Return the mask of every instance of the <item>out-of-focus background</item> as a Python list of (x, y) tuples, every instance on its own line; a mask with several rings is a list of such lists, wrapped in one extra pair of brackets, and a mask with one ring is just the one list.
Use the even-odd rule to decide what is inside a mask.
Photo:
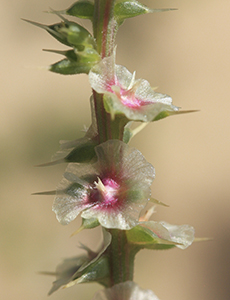
[[(125, 21), (117, 36), (117, 63), (124, 65), (131, 71), (137, 70), (137, 78), (145, 78), (154, 86), (159, 86), (158, 91), (172, 96), (174, 104), (185, 109), (197, 109), (201, 112), (168, 118), (150, 125), (130, 143), (137, 147), (156, 168), (156, 178), (152, 187), (152, 196), (168, 204), (170, 208), (158, 207), (153, 219), (166, 221), (174, 224), (189, 224), (195, 227), (197, 237), (212, 237), (213, 241), (196, 243), (184, 251), (177, 249), (162, 251), (142, 251), (136, 258), (135, 280), (141, 287), (153, 289), (161, 300), (204, 300), (229, 299), (230, 291), (229, 277), (230, 273), (230, 221), (229, 217), (230, 205), (230, 157), (229, 122), (230, 104), (229, 84), (230, 78), (230, 0), (156, 1), (145, 0), (145, 4), (153, 8), (179, 8), (174, 11), (143, 16)], [(51, 209), (53, 197), (31, 196), (34, 192), (54, 189), (61, 178), (65, 165), (46, 168), (35, 168), (34, 165), (49, 161), (51, 156), (59, 147), (58, 140), (74, 139), (83, 135), (82, 128), (90, 124), (89, 98), (91, 92), (86, 75), (63, 76), (46, 72), (46, 66), (61, 59), (58, 55), (42, 52), (41, 49), (66, 49), (44, 31), (20, 20), (24, 18), (47, 24), (55, 23), (59, 18), (42, 12), (51, 8), (58, 10), (66, 8), (72, 4), (72, 0), (11, 0), (2, 0), (0, 13), (1, 23), (0, 37), (1, 69), (0, 89), (1, 93), (0, 126), (1, 153), (0, 160), (1, 197), (0, 202), (0, 300), (36, 300), (47, 299), (47, 293), (54, 278), (40, 275), (39, 271), (52, 271), (63, 258), (74, 256), (83, 251), (78, 249), (79, 241), (95, 249), (101, 238), (100, 228), (82, 232), (77, 236), (69, 238), (80, 224), (79, 219), (66, 226), (59, 225)], [(102, 288), (96, 284), (77, 286), (56, 292), (50, 299), (91, 299), (95, 291)], [(79, 20), (80, 24), (85, 24), (90, 30), (90, 22)]]

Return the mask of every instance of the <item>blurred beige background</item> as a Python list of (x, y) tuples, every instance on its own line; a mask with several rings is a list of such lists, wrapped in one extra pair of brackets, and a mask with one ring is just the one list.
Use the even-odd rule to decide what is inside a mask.
[[(230, 298), (230, 259), (229, 255), (230, 241), (229, 199), (230, 185), (230, 165), (229, 116), (230, 108), (229, 91), (230, 69), (230, 0), (196, 0), (192, 1), (178, 0), (146, 1), (144, 3), (154, 8), (176, 7), (180, 10), (149, 15), (127, 20), (118, 33), (117, 63), (126, 65), (130, 71), (137, 70), (137, 78), (147, 78), (153, 86), (159, 86), (158, 91), (172, 96), (174, 104), (185, 109), (200, 109), (198, 113), (173, 117), (151, 124), (132, 141), (132, 145), (138, 147), (156, 169), (156, 178), (152, 187), (152, 193), (155, 198), (169, 204), (169, 208), (158, 207), (153, 219), (166, 221), (176, 224), (189, 224), (195, 227), (197, 237), (213, 237), (212, 241), (194, 244), (185, 251), (178, 249), (157, 252), (143, 251), (137, 256), (135, 280), (142, 288), (151, 288), (161, 300), (225, 300)], [(73, 256), (82, 252), (77, 248), (80, 241), (95, 249), (100, 239), (100, 229), (83, 232), (70, 239), (70, 235), (79, 225), (80, 219), (65, 227), (59, 224), (51, 210), (53, 197), (30, 196), (32, 192), (54, 189), (65, 170), (64, 165), (47, 168), (34, 168), (33, 165), (46, 162), (58, 148), (58, 141), (62, 139), (74, 139), (83, 135), (81, 129), (90, 123), (89, 100), (90, 90), (86, 75), (65, 77), (47, 72), (44, 67), (60, 59), (58, 55), (42, 52), (41, 48), (56, 49), (65, 49), (45, 32), (19, 20), (25, 18), (48, 24), (57, 23), (57, 17), (42, 13), (50, 7), (59, 10), (69, 7), (72, 1), (54, 0), (2, 0), (0, 13), (1, 25), (1, 79), (0, 83), (1, 97), (0, 122), (1, 155), (0, 244), (0, 300), (44, 300), (54, 278), (38, 275), (37, 271), (52, 271), (63, 258)], [(95, 284), (77, 286), (56, 292), (50, 299), (91, 299), (94, 293), (100, 286)], [(80, 24), (86, 24), (90, 29), (90, 23), (80, 20)]]

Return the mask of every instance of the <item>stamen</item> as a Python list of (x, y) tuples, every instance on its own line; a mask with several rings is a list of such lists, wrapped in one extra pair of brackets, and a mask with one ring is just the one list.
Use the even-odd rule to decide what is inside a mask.
[(95, 185), (98, 190), (104, 193), (106, 192), (106, 188), (99, 177), (97, 177), (98, 181), (99, 182), (94, 181), (94, 183)]

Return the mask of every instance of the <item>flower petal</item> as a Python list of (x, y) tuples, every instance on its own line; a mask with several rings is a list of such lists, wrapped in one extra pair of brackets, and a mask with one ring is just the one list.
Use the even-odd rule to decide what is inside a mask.
[(148, 229), (152, 232), (154, 236), (156, 236), (160, 239), (160, 243), (164, 245), (164, 241), (167, 242), (171, 242), (175, 243), (175, 246), (182, 249), (186, 249), (187, 247), (191, 245), (194, 239), (194, 229), (192, 226), (186, 225), (172, 225), (163, 221), (159, 222), (152, 221), (148, 221), (146, 222), (141, 222), (140, 225)]
[(107, 176), (111, 176), (118, 179), (118, 181), (122, 183), (123, 187), (120, 188), (124, 190), (123, 191), (120, 197), (121, 204), (116, 207), (107, 207), (104, 209), (98, 204), (82, 212), (82, 217), (87, 218), (97, 218), (102, 226), (109, 228), (130, 229), (138, 224), (138, 218), (141, 211), (145, 206), (150, 198), (151, 193), (150, 186), (152, 183), (155, 176), (155, 171), (152, 165), (148, 163), (138, 150), (130, 147), (124, 143), (118, 140), (111, 140), (96, 147), (95, 150), (98, 157), (98, 161), (95, 165), (95, 169), (100, 173), (99, 177), (103, 178)]
[(189, 246), (191, 245), (194, 240), (194, 235), (195, 231), (193, 227), (189, 225), (173, 225), (163, 221), (161, 221), (160, 224), (164, 226), (168, 231), (170, 235), (171, 241), (172, 241), (177, 243), (181, 245), (176, 245), (178, 248), (185, 249)]
[(58, 221), (63, 224), (67, 224), (74, 219), (80, 213), (83, 218), (88, 219), (97, 219), (101, 225), (107, 228), (130, 229), (138, 224), (139, 216), (141, 211), (145, 206), (150, 198), (151, 194), (150, 186), (155, 176), (155, 172), (153, 166), (147, 162), (139, 151), (118, 140), (110, 140), (95, 147), (95, 151), (98, 159), (96, 163), (92, 164), (85, 164), (84, 166), (76, 164), (69, 164), (57, 191), (57, 195), (53, 205), (53, 210), (56, 214)]
[(122, 300), (159, 300), (157, 296), (150, 290), (146, 290), (142, 289), (135, 283), (130, 281), (126, 281), (126, 282), (115, 285), (111, 288), (108, 288), (98, 292), (94, 295), (93, 300), (113, 300), (117, 299)]
[(113, 116), (116, 114), (123, 114), (130, 120), (149, 122), (154, 120), (159, 114), (165, 111), (178, 111), (178, 108), (172, 104), (172, 100), (170, 96), (164, 94), (156, 93), (151, 87), (148, 81), (143, 79), (135, 80), (135, 74), (130, 73), (124, 66), (119, 65), (115, 65), (115, 53), (109, 57), (104, 58), (101, 62), (92, 68), (89, 74), (89, 80), (92, 88), (98, 93), (104, 94), (104, 105), (106, 110)]

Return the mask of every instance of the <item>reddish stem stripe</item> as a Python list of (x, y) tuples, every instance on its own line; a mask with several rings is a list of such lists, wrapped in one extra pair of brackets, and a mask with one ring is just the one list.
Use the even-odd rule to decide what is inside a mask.
[(102, 44), (101, 53), (101, 57), (103, 58), (105, 57), (107, 53), (106, 52), (107, 41), (107, 37), (109, 26), (110, 15), (112, 3), (112, 1), (107, 1), (106, 4), (104, 17), (103, 26)]

